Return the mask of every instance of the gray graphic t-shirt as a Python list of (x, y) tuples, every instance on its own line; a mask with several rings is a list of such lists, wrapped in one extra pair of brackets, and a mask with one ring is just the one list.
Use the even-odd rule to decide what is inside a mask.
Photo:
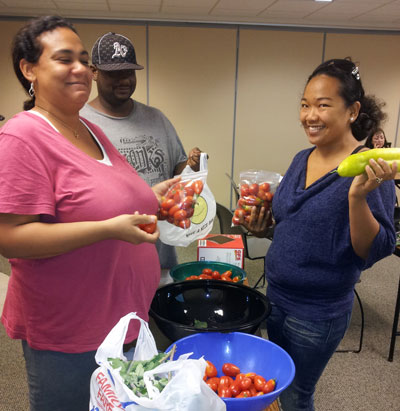
[[(151, 186), (172, 177), (176, 165), (187, 160), (183, 146), (173, 126), (161, 111), (153, 107), (148, 106), (134, 100), (134, 107), (130, 115), (126, 117), (114, 117), (101, 113), (87, 104), (80, 110), (80, 115), (99, 126), (111, 142), (135, 169), (142, 178)], [(158, 242), (157, 247), (162, 268), (170, 268), (177, 264), (176, 255), (174, 248)]]

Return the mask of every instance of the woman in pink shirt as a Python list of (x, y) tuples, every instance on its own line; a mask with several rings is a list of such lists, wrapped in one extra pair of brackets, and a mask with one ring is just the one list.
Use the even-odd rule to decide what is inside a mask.
[[(159, 235), (158, 230), (150, 234), (138, 228), (138, 224), (154, 222), (161, 197), (176, 180), (172, 179), (150, 188), (118, 152), (99, 128), (79, 117), (79, 111), (88, 99), (92, 80), (88, 54), (72, 25), (59, 17), (46, 16), (30, 21), (15, 37), (12, 49), (14, 69), (19, 80), (30, 96), (22, 112), (10, 119), (0, 130), (0, 253), (10, 260), (12, 271), (1, 321), (9, 336), (22, 341), (26, 362), (30, 395), (31, 411), (63, 410), (68, 411), (88, 411), (90, 375), (97, 366), (94, 360), (95, 350), (122, 316), (133, 311), (147, 321), (150, 302), (159, 283), (160, 271), (158, 256), (154, 245)], [(126, 342), (137, 338), (138, 325), (132, 323)]]

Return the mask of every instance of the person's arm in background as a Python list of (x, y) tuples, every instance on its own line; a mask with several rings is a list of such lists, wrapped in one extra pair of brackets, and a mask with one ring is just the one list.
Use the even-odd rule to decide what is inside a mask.
[(187, 161), (182, 162), (177, 164), (175, 167), (174, 171), (174, 175), (180, 175), (185, 167), (189, 165), (193, 171), (199, 171), (200, 163), (200, 155), (202, 151), (197, 147), (194, 147), (189, 153)]

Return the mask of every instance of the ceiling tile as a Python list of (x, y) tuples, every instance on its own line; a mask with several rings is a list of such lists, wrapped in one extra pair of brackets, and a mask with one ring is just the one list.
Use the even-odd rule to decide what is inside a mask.
[(209, 10), (209, 8), (199, 7), (181, 7), (167, 6), (163, 6), (161, 11), (161, 15), (173, 15), (175, 14), (181, 16), (183, 15), (188, 16), (192, 16), (198, 18), (201, 16), (205, 19), (207, 18)]
[(125, 4), (134, 6), (145, 7), (147, 6), (152, 7), (160, 7), (162, 1), (160, 0), (107, 0), (110, 5), (110, 6), (114, 4)]
[(67, 4), (65, 1), (59, 1), (55, 0), (55, 2), (60, 10), (86, 10), (87, 13), (88, 7), (88, 3), (85, 3), (89, 1), (90, 1), (90, 7), (95, 9), (97, 11), (107, 11), (109, 10), (108, 6), (106, 2), (100, 3), (99, 0), (85, 0), (85, 2), (71, 2), (70, 0)]
[(36, 0), (33, 2), (30, 0), (2, 0), (3, 3), (7, 6), (13, 8), (17, 8), (21, 7), (35, 10), (37, 8), (42, 8), (46, 7), (53, 8), (57, 8), (52, 0)]
[(162, 3), (162, 8), (166, 7), (185, 8), (203, 8), (207, 10), (209, 10), (213, 7), (218, 3), (218, 0), (200, 0), (202, 1), (196, 0), (164, 0)]
[[(126, 11), (144, 13), (148, 12), (151, 13), (158, 13), (160, 8), (159, 5), (153, 5), (131, 4), (128, 2), (124, 3), (120, 3), (121, 0), (118, 0), (118, 3), (114, 2), (109, 4), (109, 7), (111, 11), (119, 12), (125, 12)], [(119, 17), (126, 17), (121, 13)]]
[(220, 0), (217, 4), (215, 8), (217, 10), (240, 10), (257, 11), (259, 12), (263, 10), (267, 7), (271, 5), (276, 0)]

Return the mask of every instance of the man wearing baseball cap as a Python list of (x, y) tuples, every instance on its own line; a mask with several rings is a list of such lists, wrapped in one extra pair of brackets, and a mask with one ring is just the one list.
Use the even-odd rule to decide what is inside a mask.
[[(200, 151), (197, 147), (191, 150), (188, 158), (185, 153), (183, 146), (174, 128), (170, 122), (160, 110), (143, 104), (131, 98), (136, 88), (136, 70), (140, 70), (144, 67), (137, 63), (135, 50), (131, 41), (123, 35), (110, 32), (98, 38), (92, 49), (92, 68), (99, 96), (84, 106), (79, 114), (100, 127), (115, 146), (147, 183), (151, 186), (181, 173), (187, 164), (194, 170), (198, 172)], [(162, 271), (161, 285), (172, 280), (167, 271), (178, 263), (174, 247), (162, 243), (158, 241), (157, 245)]]

